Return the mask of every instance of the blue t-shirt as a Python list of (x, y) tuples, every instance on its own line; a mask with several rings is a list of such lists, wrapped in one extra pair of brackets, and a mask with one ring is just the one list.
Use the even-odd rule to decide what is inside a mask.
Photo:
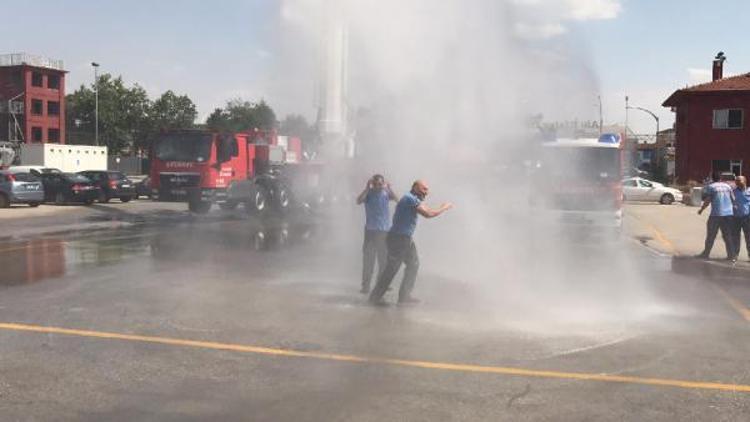
[(734, 191), (737, 206), (736, 210), (735, 215), (739, 217), (745, 217), (750, 216), (750, 188), (743, 189), (736, 188)]
[(397, 204), (393, 219), (393, 224), (390, 231), (393, 233), (409, 236), (413, 236), (417, 223), (417, 207), (420, 205), (421, 201), (417, 196), (410, 192), (402, 197)]
[(389, 219), (389, 195), (386, 189), (376, 190), (371, 189), (367, 194), (365, 201), (366, 222), (365, 226), (366, 230), (379, 231), (387, 232), (390, 228)]
[(722, 182), (716, 182), (709, 185), (706, 192), (707, 196), (711, 201), (711, 216), (730, 216), (734, 215), (734, 210), (732, 198), (732, 188), (729, 184)]

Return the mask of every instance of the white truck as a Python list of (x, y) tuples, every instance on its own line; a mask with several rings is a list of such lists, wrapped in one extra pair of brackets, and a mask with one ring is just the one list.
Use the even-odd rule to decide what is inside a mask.
[(20, 154), (21, 166), (39, 166), (59, 169), (64, 172), (68, 172), (73, 173), (88, 170), (107, 170), (107, 147), (84, 145), (70, 145), (46, 143), (44, 144), (25, 144), (21, 146)]

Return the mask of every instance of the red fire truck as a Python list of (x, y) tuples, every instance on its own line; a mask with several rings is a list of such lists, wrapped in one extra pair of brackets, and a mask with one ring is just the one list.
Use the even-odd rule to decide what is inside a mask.
[(618, 238), (622, 224), (622, 204), (623, 194), (622, 185), (625, 142), (620, 134), (603, 134), (599, 139), (561, 139), (543, 144), (540, 148), (530, 200), (538, 217), (538, 221), (543, 221), (558, 229), (571, 229), (579, 234), (602, 235), (613, 234)]
[(301, 162), (302, 149), (300, 138), (279, 136), (273, 131), (256, 130), (234, 133), (222, 133), (199, 130), (166, 131), (154, 142), (151, 153), (151, 182), (152, 196), (162, 201), (172, 201), (187, 202), (191, 211), (197, 213), (207, 213), (215, 202), (223, 209), (232, 209), (242, 203), (248, 212), (265, 213), (273, 210), (283, 213), (292, 208), (294, 197), (292, 187), (299, 196), (308, 194), (317, 181), (316, 166)]

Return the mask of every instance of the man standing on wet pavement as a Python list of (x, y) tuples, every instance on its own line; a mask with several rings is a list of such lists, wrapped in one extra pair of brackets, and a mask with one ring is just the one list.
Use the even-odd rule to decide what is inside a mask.
[(711, 204), (711, 212), (707, 222), (707, 233), (703, 252), (697, 256), (697, 258), (708, 259), (716, 237), (720, 229), (727, 253), (727, 260), (736, 261), (737, 257), (735, 253), (734, 238), (732, 229), (734, 221), (734, 204), (735, 200), (732, 187), (730, 186), (728, 177), (723, 176), (720, 178), (718, 174), (713, 174), (713, 182), (706, 189), (702, 206), (698, 211), (699, 216)]
[(363, 248), (363, 267), (361, 293), (366, 294), (370, 292), (370, 286), (376, 259), (378, 264), (378, 271), (382, 272), (386, 262), (386, 237), (390, 227), (389, 216), (389, 200), (398, 201), (398, 197), (393, 192), (382, 175), (377, 174), (367, 181), (367, 186), (357, 198), (357, 205), (365, 204), (366, 219)]
[(736, 188), (734, 189), (735, 205), (735, 212), (733, 233), (734, 256), (738, 258), (742, 242), (742, 235), (744, 232), (744, 239), (749, 259), (750, 257), (750, 189), (748, 189), (745, 176), (739, 176), (736, 180)]
[(380, 274), (376, 285), (369, 297), (370, 303), (376, 305), (384, 305), (383, 297), (402, 264), (405, 264), (404, 276), (399, 291), (398, 304), (412, 304), (420, 301), (410, 296), (414, 287), (419, 266), (419, 260), (416, 246), (413, 239), (413, 235), (416, 228), (418, 214), (426, 218), (434, 218), (453, 207), (451, 203), (444, 203), (436, 210), (430, 209), (423, 202), (429, 192), (429, 188), (426, 182), (419, 180), (413, 183), (411, 191), (403, 196), (397, 205), (393, 218), (393, 224), (386, 238), (388, 256), (386, 267)]

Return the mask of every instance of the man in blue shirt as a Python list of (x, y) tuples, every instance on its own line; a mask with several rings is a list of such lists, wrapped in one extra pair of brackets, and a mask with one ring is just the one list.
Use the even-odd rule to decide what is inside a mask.
[(412, 189), (399, 200), (393, 218), (393, 223), (386, 239), (388, 256), (386, 267), (378, 277), (378, 281), (369, 298), (370, 303), (377, 305), (384, 305), (383, 296), (390, 286), (401, 265), (405, 264), (404, 276), (399, 291), (399, 304), (417, 303), (418, 299), (412, 298), (411, 293), (414, 287), (419, 266), (419, 260), (416, 246), (412, 238), (416, 227), (418, 215), (428, 218), (435, 218), (452, 207), (451, 203), (444, 203), (436, 210), (430, 209), (423, 202), (429, 191), (429, 187), (424, 181), (418, 180), (412, 185)]
[(365, 204), (366, 219), (363, 248), (363, 267), (361, 293), (365, 294), (369, 293), (372, 276), (377, 258), (379, 273), (384, 269), (386, 261), (386, 236), (390, 227), (389, 218), (389, 200), (398, 201), (397, 197), (386, 182), (382, 175), (376, 173), (367, 183), (365, 188), (357, 199), (357, 205)]
[(749, 258), (750, 256), (750, 190), (747, 185), (745, 176), (739, 176), (736, 180), (736, 187), (734, 190), (735, 204), (733, 235), (734, 256), (738, 258), (740, 250), (742, 233), (744, 232), (745, 243)]
[(710, 204), (711, 208), (711, 212), (707, 222), (707, 234), (703, 252), (697, 256), (699, 258), (708, 259), (716, 237), (720, 229), (724, 241), (727, 254), (727, 260), (736, 261), (735, 247), (733, 240), (732, 228), (734, 221), (734, 206), (735, 200), (733, 192), (733, 188), (729, 185), (727, 177), (720, 177), (717, 173), (712, 176), (714, 181), (706, 188), (704, 196), (704, 201), (698, 212), (699, 216)]

